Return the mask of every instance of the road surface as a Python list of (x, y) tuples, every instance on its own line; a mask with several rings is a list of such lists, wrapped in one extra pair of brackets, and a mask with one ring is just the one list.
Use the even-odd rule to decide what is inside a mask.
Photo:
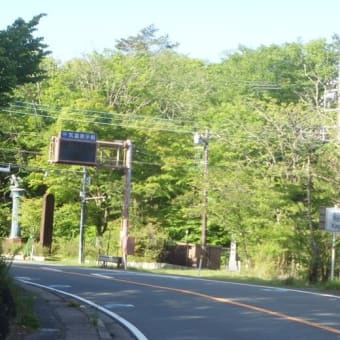
[(57, 265), (22, 263), (12, 263), (11, 271), (15, 279), (28, 281), (67, 292), (88, 300), (116, 314), (133, 325), (149, 340), (168, 340), (247, 339), (295, 339), (323, 339), (340, 339), (340, 297), (316, 292), (210, 280), (190, 277), (159, 275), (110, 269), (61, 266)]

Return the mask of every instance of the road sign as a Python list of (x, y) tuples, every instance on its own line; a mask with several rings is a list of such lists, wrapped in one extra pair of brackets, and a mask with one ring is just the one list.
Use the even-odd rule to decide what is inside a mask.
[(60, 133), (60, 137), (64, 139), (70, 139), (74, 140), (92, 142), (96, 142), (96, 134), (94, 133), (83, 132), (69, 131), (61, 131)]
[(326, 208), (325, 221), (325, 230), (335, 232), (340, 232), (340, 208), (332, 207), (334, 208)]
[(69, 131), (61, 131), (58, 137), (52, 137), (50, 149), (50, 161), (54, 163), (76, 164), (81, 165), (88, 165), (96, 166), (96, 153), (97, 151), (96, 134), (92, 133), (85, 132)]

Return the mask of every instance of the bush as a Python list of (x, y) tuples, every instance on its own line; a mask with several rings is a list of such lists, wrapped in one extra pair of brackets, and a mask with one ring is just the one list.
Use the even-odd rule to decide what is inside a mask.
[(5, 339), (9, 332), (10, 328), (10, 323), (12, 319), (16, 316), (16, 311), (15, 304), (11, 288), (12, 283), (11, 278), (9, 274), (9, 265), (3, 256), (0, 256), (0, 338)]

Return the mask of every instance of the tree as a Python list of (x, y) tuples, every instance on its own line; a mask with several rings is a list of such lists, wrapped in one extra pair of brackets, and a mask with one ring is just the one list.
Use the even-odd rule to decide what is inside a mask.
[(132, 36), (118, 40), (115, 46), (117, 50), (127, 53), (140, 52), (156, 52), (156, 53), (165, 49), (173, 49), (178, 46), (178, 43), (172, 43), (169, 39), (168, 35), (158, 36), (157, 38), (156, 34), (159, 30), (153, 25), (149, 25), (141, 30), (139, 34), (135, 36)]
[(218, 84), (215, 101), (223, 101), (228, 96), (233, 97), (244, 96), (265, 99), (266, 97), (275, 98), (278, 102), (295, 103), (302, 100), (315, 107), (319, 106), (324, 91), (330, 79), (334, 79), (336, 72), (336, 65), (340, 52), (337, 37), (333, 37), (333, 42), (329, 43), (324, 39), (315, 40), (304, 44), (300, 42), (287, 43), (279, 45), (262, 46), (256, 49), (252, 49), (241, 46), (238, 51), (230, 55), (220, 64), (210, 66), (215, 78), (215, 84)]
[[(53, 193), (56, 199), (55, 224), (54, 232), (62, 241), (74, 239), (79, 233), (79, 189), (81, 185), (81, 171), (77, 166), (67, 168), (63, 165), (47, 165), (47, 151), (49, 138), (63, 129), (95, 132), (100, 140), (132, 140), (133, 145), (130, 226), (131, 235), (136, 236), (136, 248), (145, 254), (168, 238), (173, 241), (199, 242), (201, 225), (200, 218), (202, 199), (202, 172), (195, 160), (202, 154), (193, 144), (192, 133), (209, 128), (209, 165), (205, 185), (209, 186), (207, 242), (228, 247), (231, 238), (237, 241), (241, 259), (258, 270), (266, 264), (271, 274), (292, 274), (292, 269), (298, 269), (313, 281), (327, 276), (328, 250), (327, 233), (318, 229), (317, 208), (334, 204), (339, 192), (339, 147), (322, 141), (322, 127), (334, 125), (335, 112), (324, 111), (320, 104), (325, 87), (334, 78), (339, 43), (326, 44), (324, 39), (306, 44), (296, 43), (258, 48), (254, 50), (242, 48), (219, 64), (212, 65), (177, 54), (157, 40), (156, 31), (151, 28), (136, 37), (125, 39), (120, 49), (102, 54), (92, 53), (61, 65), (45, 60), (43, 66), (51, 77), (39, 83), (26, 85), (15, 92), (16, 99), (35, 104), (13, 104), (10, 113), (15, 120), (4, 119), (1, 149), (4, 161), (10, 160), (21, 165), (27, 195), (32, 200), (47, 191)], [(118, 232), (123, 186), (123, 175), (121, 171), (90, 170), (93, 181), (87, 186), (87, 236), (105, 238), (113, 229)], [(3, 204), (0, 219), (8, 212), (8, 205)]]
[(33, 34), (41, 18), (44, 14), (36, 15), (31, 21), (27, 22), (20, 18), (15, 21), (12, 25), (8, 26), (6, 30), (0, 30), (0, 104), (7, 104), (13, 91), (17, 86), (29, 83), (34, 83), (40, 81), (45, 75), (44, 71), (41, 69), (40, 64), (42, 60), (50, 52), (46, 51), (47, 45), (43, 43), (43, 38), (39, 37), (34, 37)]

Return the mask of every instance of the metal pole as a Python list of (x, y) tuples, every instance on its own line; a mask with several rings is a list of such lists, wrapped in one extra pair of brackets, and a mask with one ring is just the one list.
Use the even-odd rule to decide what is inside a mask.
[(340, 142), (340, 61), (339, 59), (338, 66), (338, 71), (337, 88), (337, 141)]
[[(338, 70), (337, 89), (337, 141), (340, 142), (340, 60), (338, 63)], [(334, 278), (335, 257), (336, 235), (335, 231), (333, 232), (332, 239), (332, 244), (331, 263), (331, 280), (335, 279)], [(336, 208), (339, 205), (335, 205)]]
[(87, 175), (86, 168), (84, 165), (83, 170), (82, 187), (82, 191), (80, 192), (81, 202), (80, 224), (79, 239), (79, 256), (78, 261), (81, 265), (83, 263), (83, 259), (84, 239), (84, 229), (85, 219), (86, 199), (86, 187)]
[(129, 217), (130, 194), (131, 190), (131, 173), (132, 151), (132, 144), (130, 140), (127, 140), (125, 143), (126, 150), (125, 169), (125, 185), (124, 202), (122, 216), (122, 231), (121, 235), (122, 255), (123, 263), (125, 271), (127, 268), (127, 243), (128, 239)]
[(334, 231), (332, 234), (332, 244), (331, 261), (331, 280), (335, 279), (334, 278), (334, 274), (335, 260), (335, 254), (336, 238), (336, 234)]
[(203, 260), (206, 254), (206, 245), (207, 223), (207, 213), (208, 191), (207, 186), (208, 163), (208, 155), (209, 135), (209, 131), (207, 128), (203, 137), (198, 133), (194, 133), (194, 143), (196, 144), (203, 143), (203, 168), (202, 191), (202, 200), (201, 223), (201, 252), (199, 262), (199, 272), (202, 267)]
[(202, 204), (202, 222), (201, 239), (201, 243), (203, 251), (205, 252), (206, 243), (207, 225), (207, 207), (208, 195), (207, 184), (208, 162), (208, 143), (209, 133), (208, 129), (206, 129), (204, 138), (203, 143), (204, 141), (203, 160), (203, 183)]

